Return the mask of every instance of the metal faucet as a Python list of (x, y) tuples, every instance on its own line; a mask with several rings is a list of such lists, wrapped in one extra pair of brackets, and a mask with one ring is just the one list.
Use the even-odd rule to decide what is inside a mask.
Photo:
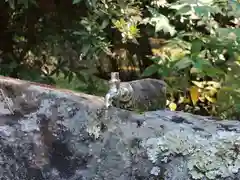
[(111, 106), (112, 106), (113, 100), (116, 100), (117, 102), (117, 107), (119, 107), (120, 90), (120, 82), (119, 73), (117, 72), (111, 72), (111, 78), (109, 82), (110, 89), (109, 90), (105, 97), (105, 107), (108, 108)]
[[(130, 83), (124, 82), (121, 83), (119, 76), (119, 72), (112, 72), (111, 75), (111, 79), (109, 82), (110, 89), (109, 90), (105, 97), (105, 107), (108, 108), (111, 106), (113, 106), (113, 100), (115, 105), (118, 109), (120, 106), (120, 102), (123, 103), (130, 102), (133, 96), (134, 91)], [(116, 105), (115, 103), (116, 101)]]

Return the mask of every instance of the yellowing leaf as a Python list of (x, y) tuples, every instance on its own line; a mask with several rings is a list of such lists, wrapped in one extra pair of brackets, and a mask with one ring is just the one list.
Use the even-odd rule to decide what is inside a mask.
[(190, 94), (193, 105), (195, 105), (197, 103), (199, 96), (199, 94), (198, 87), (194, 86), (193, 85), (190, 89)]
[(178, 106), (174, 103), (172, 101), (169, 105), (169, 107), (171, 111), (175, 111), (177, 107)]

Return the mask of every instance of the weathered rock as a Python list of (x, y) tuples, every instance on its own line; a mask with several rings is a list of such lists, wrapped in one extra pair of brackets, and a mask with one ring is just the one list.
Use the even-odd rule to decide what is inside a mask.
[[(130, 92), (127, 97), (122, 98), (122, 100), (120, 97), (119, 107), (122, 109), (134, 111), (141, 111), (139, 112), (146, 111), (153, 111), (166, 108), (166, 84), (164, 81), (156, 79), (146, 78), (147, 79), (143, 79), (127, 82), (121, 82), (120, 85), (120, 89), (122, 88), (126, 89)], [(113, 106), (117, 107), (117, 102), (113, 102)]]
[(13, 107), (15, 115), (11, 114), (1, 106), (0, 127), (0, 180), (7, 180), (155, 180), (159, 179), (170, 180), (209, 179), (240, 179), (240, 121), (215, 121), (208, 117), (195, 116), (187, 113), (164, 111), (155, 111), (139, 114), (114, 108), (107, 111), (103, 110), (103, 98), (45, 87), (11, 79), (1, 78), (0, 84), (14, 87), (12, 95), (6, 94), (15, 102), (24, 101), (24, 107)]

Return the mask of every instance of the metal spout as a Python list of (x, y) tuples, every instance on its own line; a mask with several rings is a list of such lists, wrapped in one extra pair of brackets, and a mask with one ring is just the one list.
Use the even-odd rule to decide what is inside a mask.
[(112, 104), (113, 100), (117, 100), (117, 105), (119, 104), (120, 88), (120, 84), (119, 73), (117, 72), (112, 72), (111, 74), (111, 78), (109, 82), (110, 89), (109, 90), (105, 97), (105, 107), (108, 108), (113, 105)]

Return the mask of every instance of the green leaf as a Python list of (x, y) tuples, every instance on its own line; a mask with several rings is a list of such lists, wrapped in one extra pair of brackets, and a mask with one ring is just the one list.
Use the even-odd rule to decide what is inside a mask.
[(84, 55), (88, 54), (89, 51), (91, 47), (91, 44), (89, 44), (85, 43), (82, 48), (81, 51), (82, 54)]
[(231, 29), (229, 28), (219, 28), (215, 30), (217, 31), (215, 32), (217, 32), (219, 37), (222, 37), (234, 40), (235, 39), (239, 39), (240, 35), (240, 28)]
[(13, 0), (8, 0), (9, 5), (11, 9), (15, 9), (15, 1)]
[(199, 40), (194, 40), (192, 43), (191, 49), (191, 53), (193, 54), (198, 53), (200, 53), (202, 46), (202, 42)]
[(24, 5), (25, 8), (28, 8), (29, 6), (30, 1), (28, 0), (18, 0), (17, 3), (20, 4)]
[(145, 69), (143, 73), (142, 72), (142, 77), (144, 77), (152, 75), (155, 73), (159, 70), (159, 66), (155, 64), (153, 64), (151, 65)]
[(158, 70), (158, 74), (162, 76), (163, 77), (168, 77), (170, 73), (170, 69), (166, 67), (164, 67)]
[(204, 73), (208, 76), (213, 77), (218, 77), (222, 75), (222, 76), (225, 75), (225, 72), (218, 68), (212, 67), (214, 66), (205, 65), (203, 68)]
[(82, 36), (89, 36), (89, 33), (85, 31), (75, 31), (74, 30), (73, 35)]
[(83, 0), (73, 0), (73, 4), (76, 4), (82, 1)]
[(235, 104), (235, 109), (236, 107), (237, 112), (240, 112), (240, 104)]
[(220, 75), (220, 76), (225, 74), (224, 71), (223, 71), (219, 68), (214, 67), (210, 62), (209, 60), (198, 57), (196, 57), (193, 63), (193, 67), (199, 70), (205, 74), (206, 75), (212, 77), (216, 77)]
[(240, 5), (239, 1), (235, 0), (232, 0), (228, 2), (228, 7), (229, 5), (232, 10), (227, 13), (229, 13), (229, 17), (232, 16), (237, 17), (235, 18), (239, 18), (240, 14)]
[(61, 69), (62, 74), (63, 72), (64, 78), (65, 79), (68, 77), (69, 71), (65, 70), (66, 69)]
[(69, 83), (72, 82), (74, 76), (72, 75), (74, 75), (73, 72), (70, 72), (68, 76), (68, 81)]
[(175, 63), (173, 67), (174, 68), (179, 69), (177, 70), (181, 70), (191, 66), (193, 63), (193, 62), (189, 57), (185, 57)]
[(80, 73), (76, 72), (75, 74), (78, 80), (79, 80), (86, 83), (87, 81), (87, 79), (83, 73)]
[[(181, 15), (189, 13), (191, 10), (192, 12), (191, 6), (189, 5), (185, 5), (179, 9), (176, 14), (177, 15)], [(170, 6), (170, 8), (171, 8), (171, 7)]]
[(147, 7), (149, 11), (152, 15), (152, 17), (150, 18), (145, 18), (143, 21), (144, 24), (152, 24), (150, 25), (155, 26), (155, 32), (163, 31), (165, 33), (170, 33), (171, 37), (172, 36), (176, 33), (175, 27), (171, 25), (169, 19), (165, 16), (162, 14), (158, 13), (158, 11), (155, 11), (157, 10), (150, 7)]
[(161, 59), (161, 57), (157, 57), (153, 56), (154, 57), (150, 57), (150, 60), (155, 63), (159, 63), (159, 62)]
[(103, 20), (103, 21), (101, 25), (100, 29), (104, 29), (108, 26), (109, 22), (109, 21), (110, 20), (107, 19)]
[(210, 62), (207, 60), (203, 59), (199, 57), (196, 57), (194, 63), (193, 62), (193, 67), (195, 67), (197, 69), (202, 71), (205, 64), (206, 65), (211, 66)]
[(195, 6), (197, 7), (193, 7), (195, 11), (196, 15), (202, 17), (200, 16), (207, 17), (208, 17), (210, 13), (211, 11), (212, 13), (212, 8), (209, 6)]

